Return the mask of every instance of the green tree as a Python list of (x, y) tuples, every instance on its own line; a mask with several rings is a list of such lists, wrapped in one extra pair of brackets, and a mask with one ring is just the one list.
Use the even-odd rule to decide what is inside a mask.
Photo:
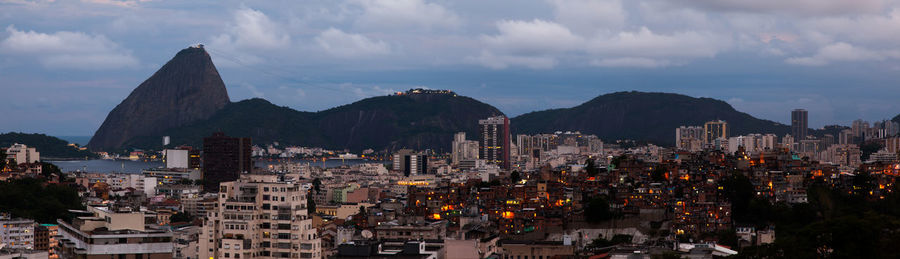
[(51, 163), (47, 162), (41, 162), (42, 171), (42, 175), (46, 177), (50, 177), (55, 174), (61, 177), (62, 175), (61, 169), (57, 166)]
[(307, 206), (307, 210), (309, 215), (314, 215), (312, 214), (316, 213), (316, 206), (315, 198), (314, 200), (311, 193), (310, 193), (308, 194), (307, 195), (307, 202), (308, 202)]
[(170, 218), (171, 223), (172, 222), (192, 222), (194, 218), (190, 213), (186, 212), (179, 212), (175, 214)]
[(80, 197), (75, 189), (66, 185), (48, 184), (45, 179), (31, 178), (24, 178), (0, 182), (0, 211), (7, 212), (17, 217), (33, 219), (41, 223), (55, 223), (57, 219), (70, 219), (72, 215), (67, 211), (70, 209), (83, 209)]
[(321, 185), (322, 183), (320, 179), (319, 178), (315, 178), (312, 182), (313, 186), (313, 189), (317, 192), (315, 193), (319, 193), (321, 189)]
[(510, 180), (512, 183), (516, 183), (520, 181), (521, 179), (520, 173), (517, 171), (513, 171), (510, 175)]
[(659, 166), (652, 171), (651, 176), (652, 181), (657, 182), (662, 182), (666, 180), (665, 174), (667, 173), (667, 169), (665, 167)]
[(588, 202), (584, 212), (585, 220), (592, 223), (596, 223), (611, 219), (614, 217), (614, 213), (610, 209), (610, 205), (608, 201), (603, 197), (595, 197)]
[(586, 172), (589, 176), (593, 177), (599, 174), (599, 170), (596, 165), (594, 159), (587, 159), (585, 167)]
[(0, 149), (0, 170), (1, 170), (6, 167), (7, 162), (6, 155), (7, 157), (6, 150), (2, 148), (0, 148)]

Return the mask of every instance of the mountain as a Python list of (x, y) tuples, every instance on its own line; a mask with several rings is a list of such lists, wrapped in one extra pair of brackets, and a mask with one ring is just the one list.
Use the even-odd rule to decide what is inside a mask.
[(208, 119), (164, 131), (158, 136), (138, 137), (126, 142), (124, 147), (159, 148), (159, 136), (170, 135), (173, 145), (184, 144), (200, 146), (203, 137), (208, 136), (217, 131), (221, 131), (231, 136), (252, 137), (254, 143), (265, 144), (276, 142), (295, 145), (323, 147), (333, 149), (350, 149), (356, 151), (369, 148), (395, 150), (401, 148), (433, 148), (449, 151), (453, 134), (462, 131), (467, 132), (472, 140), (478, 131), (477, 120), (503, 113), (494, 107), (471, 98), (457, 95), (451, 92), (431, 93), (407, 93), (403, 94), (368, 98), (346, 105), (318, 112), (304, 112), (277, 106), (265, 100), (256, 98), (229, 104)]
[(40, 154), (42, 160), (46, 160), (54, 158), (63, 159), (74, 159), (95, 158), (96, 154), (69, 146), (67, 141), (54, 137), (42, 134), (34, 134), (10, 132), (11, 133), (0, 134), (0, 148), (7, 148), (16, 143), (24, 144), (30, 147), (34, 147)]
[(652, 93), (631, 91), (633, 92), (619, 92), (602, 95), (575, 107), (532, 112), (511, 119), (511, 126), (516, 134), (533, 134), (557, 131), (580, 131), (586, 134), (595, 134), (603, 140), (624, 139), (642, 140), (665, 145), (674, 145), (675, 128), (682, 126), (702, 125), (709, 120), (724, 120), (728, 122), (730, 136), (752, 133), (774, 133), (780, 135), (789, 134), (790, 126), (767, 120), (757, 119), (745, 113), (737, 111), (724, 101), (708, 98), (697, 98), (673, 93)]
[(224, 83), (206, 50), (201, 45), (182, 50), (144, 82), (131, 92), (129, 96), (112, 110), (87, 145), (91, 150), (107, 150), (121, 148), (125, 142), (137, 137), (158, 136), (165, 130), (183, 126), (210, 118), (215, 113), (230, 103)]

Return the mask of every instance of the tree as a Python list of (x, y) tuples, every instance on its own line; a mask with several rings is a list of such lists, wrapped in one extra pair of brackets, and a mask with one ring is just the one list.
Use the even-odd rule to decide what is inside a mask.
[(614, 214), (610, 209), (610, 205), (608, 201), (603, 197), (595, 197), (588, 202), (584, 212), (585, 220), (592, 223), (596, 223), (611, 219), (613, 218)]
[(55, 223), (57, 219), (70, 219), (72, 214), (68, 213), (68, 209), (84, 209), (80, 197), (75, 189), (69, 186), (52, 184), (47, 184), (46, 180), (35, 178), (25, 178), (21, 179), (15, 179), (0, 183), (0, 211), (7, 212), (16, 217), (29, 218), (41, 223)]
[(170, 221), (171, 222), (192, 222), (194, 218), (190, 213), (186, 212), (179, 212), (171, 216)]
[(313, 215), (316, 211), (316, 206), (315, 198), (314, 200), (311, 193), (310, 193), (308, 194), (307, 195), (307, 202), (308, 202), (307, 206), (307, 210), (309, 215)]
[(599, 170), (596, 165), (594, 159), (587, 159), (585, 167), (586, 172), (589, 176), (593, 177), (599, 174)]
[(7, 158), (6, 160), (7, 153), (6, 155), (6, 150), (2, 148), (0, 148), (0, 170), (4, 169), (7, 163)]
[(521, 179), (520, 173), (517, 171), (513, 171), (510, 175), (510, 180), (512, 183), (516, 183), (520, 181)]
[(313, 186), (313, 189), (318, 193), (320, 192), (321, 184), (322, 184), (320, 179), (319, 178), (315, 178), (312, 182)]
[(666, 180), (665, 174), (667, 173), (667, 169), (662, 166), (658, 166), (651, 174), (651, 179), (655, 182), (662, 182)]
[(55, 174), (61, 176), (62, 176), (62, 174), (61, 169), (57, 166), (51, 163), (45, 162), (41, 162), (42, 171), (42, 175), (45, 177), (50, 177)]

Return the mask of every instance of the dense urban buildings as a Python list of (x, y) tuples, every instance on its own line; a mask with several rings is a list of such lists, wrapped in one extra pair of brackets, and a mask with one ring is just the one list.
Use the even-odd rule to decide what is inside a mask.
[[(860, 137), (854, 136), (854, 128), (812, 129), (799, 142), (792, 134), (756, 133), (729, 134), (728, 121), (710, 120), (701, 126), (676, 126), (673, 147), (627, 140), (602, 141), (598, 136), (575, 130), (507, 136), (509, 121), (503, 116), (471, 121), (481, 129), (481, 141), (467, 140), (465, 132), (452, 135), (450, 153), (404, 148), (391, 152), (368, 149), (358, 152), (276, 144), (252, 145), (248, 139), (227, 137), (220, 133), (204, 139), (203, 151), (181, 146), (173, 149), (132, 151), (122, 155), (161, 160), (165, 167), (142, 169), (139, 174), (70, 171), (48, 179), (42, 184), (74, 189), (83, 208), (68, 209), (64, 220), (44, 221), (6, 217), (0, 230), (0, 257), (16, 254), (29, 258), (358, 258), (581, 258), (606, 254), (611, 258), (639, 255), (699, 258), (760, 253), (758, 249), (768, 247), (787, 254), (782, 243), (804, 238), (777, 211), (809, 208), (806, 204), (820, 204), (826, 189), (834, 195), (854, 195), (857, 204), (894, 201), (895, 178), (900, 176), (900, 140), (890, 122), (858, 122)], [(18, 165), (0, 171), (3, 182), (46, 177), (39, 173), (26, 173), (29, 167)], [(208, 187), (211, 181), (219, 182), (216, 188)]]
[(253, 162), (251, 159), (251, 139), (247, 138), (228, 137), (223, 133), (219, 132), (203, 139), (203, 164), (202, 175), (204, 182), (204, 187), (208, 190), (217, 190), (220, 183), (237, 180), (241, 173), (251, 172), (253, 167)]

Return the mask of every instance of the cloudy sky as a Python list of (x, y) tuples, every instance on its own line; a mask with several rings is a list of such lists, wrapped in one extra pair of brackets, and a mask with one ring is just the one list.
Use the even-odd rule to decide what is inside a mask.
[(48, 133), (54, 135), (92, 135), (109, 111), (179, 50), (195, 43), (205, 44), (224, 79), (233, 102), (258, 96), (299, 110), (316, 111), (370, 97), (417, 87), (449, 89), (491, 104), (512, 116), (536, 110), (573, 106), (605, 93), (629, 90), (670, 92), (725, 100), (742, 111), (758, 117), (788, 123), (792, 108), (804, 108), (810, 110), (810, 125), (848, 124), (855, 119), (877, 120), (894, 117), (900, 110), (900, 0), (557, 0), (541, 1), (503, 0), (481, 1), (380, 0), (228, 1), (119, 1), (115, 0), (51, 1), (0, 0), (0, 110), (6, 111), (0, 130)]

